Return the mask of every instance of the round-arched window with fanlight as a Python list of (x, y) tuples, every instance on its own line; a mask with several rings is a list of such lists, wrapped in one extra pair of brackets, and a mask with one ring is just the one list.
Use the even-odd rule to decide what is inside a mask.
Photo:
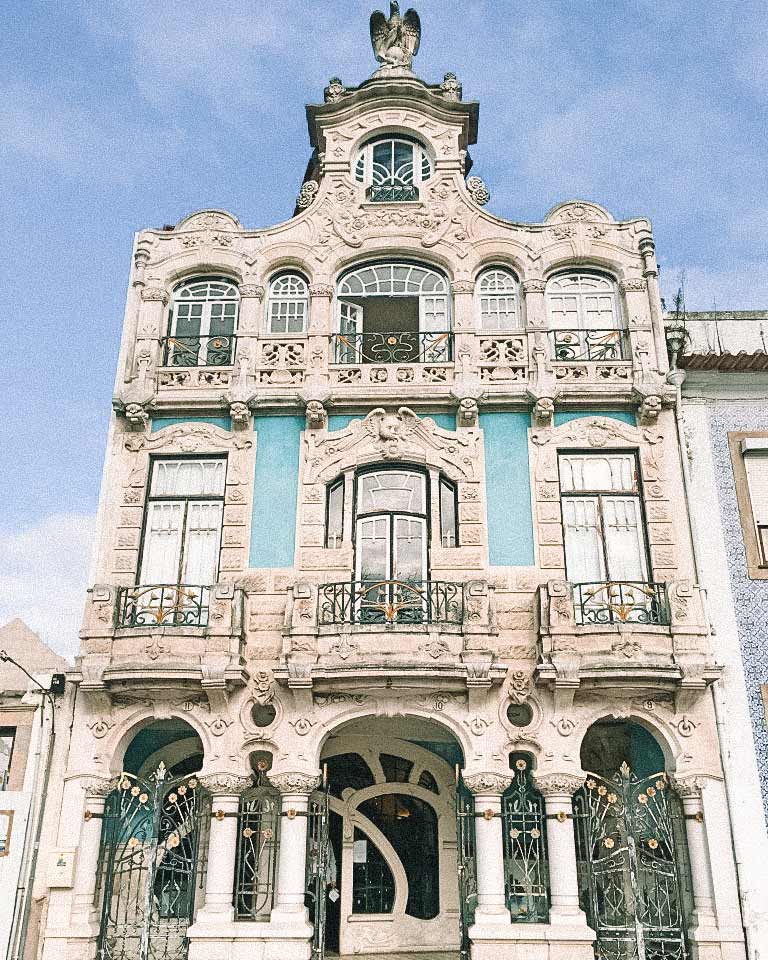
[(355, 179), (366, 186), (368, 199), (374, 202), (400, 202), (415, 201), (419, 199), (419, 187), (432, 176), (433, 164), (426, 147), (416, 140), (405, 136), (389, 134), (377, 137), (366, 142), (360, 149), (354, 159), (353, 172)]

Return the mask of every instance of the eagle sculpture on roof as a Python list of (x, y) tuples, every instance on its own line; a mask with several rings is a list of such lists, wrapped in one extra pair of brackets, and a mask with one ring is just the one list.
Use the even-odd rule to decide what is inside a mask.
[(421, 27), (419, 16), (414, 9), (408, 9), (404, 16), (400, 16), (399, 0), (390, 0), (390, 15), (388, 20), (382, 11), (378, 10), (372, 13), (370, 21), (370, 36), (376, 59), (388, 68), (411, 68), (413, 58), (417, 53), (420, 45)]

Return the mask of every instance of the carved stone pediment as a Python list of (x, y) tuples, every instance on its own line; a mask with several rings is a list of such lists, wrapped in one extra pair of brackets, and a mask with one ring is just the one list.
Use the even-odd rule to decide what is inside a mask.
[(438, 467), (455, 480), (475, 480), (478, 467), (478, 435), (469, 429), (460, 433), (441, 429), (430, 417), (421, 418), (409, 408), (401, 407), (394, 411), (389, 411), (382, 407), (373, 410), (362, 420), (353, 420), (346, 429), (336, 432), (318, 431), (306, 434), (307, 454), (307, 473), (304, 482), (311, 483), (327, 479), (349, 465), (380, 460), (387, 460), (419, 463)]
[(125, 442), (125, 448), (132, 452), (144, 451), (151, 452), (166, 449), (170, 452), (181, 452), (185, 453), (200, 452), (208, 453), (223, 449), (247, 450), (253, 447), (253, 440), (224, 430), (213, 424), (190, 422), (164, 428), (151, 435), (131, 436)]

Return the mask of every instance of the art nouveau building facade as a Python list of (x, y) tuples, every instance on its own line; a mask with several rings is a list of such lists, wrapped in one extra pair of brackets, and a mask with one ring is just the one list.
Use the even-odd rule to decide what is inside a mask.
[(314, 155), (292, 219), (254, 231), (223, 210), (195, 212), (176, 226), (137, 234), (101, 499), (96, 573), (88, 595), (77, 674), (78, 699), (56, 844), (77, 854), (72, 874), (51, 891), (43, 958), (304, 959), (330, 952), (460, 951), (473, 958), (744, 958), (745, 946), (711, 688), (720, 673), (695, 576), (650, 224), (644, 220), (619, 222), (595, 203), (563, 202), (536, 225), (504, 221), (486, 212), (483, 182), (468, 176), (478, 114), (452, 75), (433, 87), (400, 68), (346, 90), (335, 78), (307, 116)]

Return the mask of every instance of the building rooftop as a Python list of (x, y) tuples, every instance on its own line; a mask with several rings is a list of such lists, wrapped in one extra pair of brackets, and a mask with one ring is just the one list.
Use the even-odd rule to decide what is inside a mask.
[[(52, 650), (18, 617), (0, 628), (0, 650), (4, 650), (33, 674), (44, 672), (64, 672), (72, 667), (67, 661)], [(23, 672), (11, 663), (0, 662), (0, 695), (13, 692), (27, 691), (28, 681)]]

